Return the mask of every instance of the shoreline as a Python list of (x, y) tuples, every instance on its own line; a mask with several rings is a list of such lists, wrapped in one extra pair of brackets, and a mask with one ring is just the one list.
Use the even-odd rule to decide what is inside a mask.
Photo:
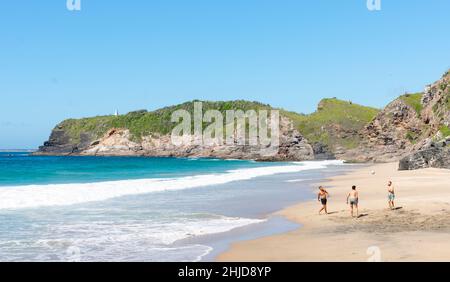
[[(234, 242), (228, 250), (216, 257), (216, 261), (268, 261), (272, 262), (287, 261), (357, 261), (450, 261), (450, 235), (450, 222), (445, 222), (450, 214), (450, 170), (440, 169), (426, 169), (414, 171), (397, 171), (398, 163), (387, 163), (362, 167), (348, 173), (332, 177), (327, 181), (321, 182), (331, 194), (328, 207), (331, 214), (319, 216), (317, 212), (321, 205), (314, 201), (301, 202), (274, 213), (302, 226), (293, 231), (253, 240)], [(353, 184), (358, 186), (360, 194), (360, 212), (363, 216), (357, 219), (352, 219), (345, 201), (349, 188)], [(396, 189), (396, 205), (401, 208), (394, 211), (388, 210), (386, 182), (392, 179)], [(375, 170), (375, 175), (370, 174)]]
[(211, 247), (210, 251), (202, 257), (200, 261), (205, 262), (212, 262), (216, 260), (218, 256), (229, 249), (234, 243), (248, 240), (252, 240), (285, 233), (298, 229), (302, 225), (277, 214), (277, 212), (296, 203), (308, 201), (313, 193), (312, 187), (315, 183), (329, 179), (334, 176), (351, 171), (355, 169), (348, 166), (342, 166), (338, 165), (327, 171), (317, 170), (312, 171), (313, 174), (304, 174), (305, 171), (299, 173), (277, 174), (260, 178), (246, 183), (242, 181), (242, 185), (251, 185), (247, 188), (254, 189), (264, 189), (261, 184), (265, 185), (269, 183), (272, 187), (276, 187), (283, 190), (286, 199), (271, 198), (271, 203), (267, 203), (264, 210), (260, 210), (256, 213), (249, 213), (247, 208), (233, 215), (237, 217), (257, 219), (263, 221), (261, 222), (240, 227), (224, 232), (199, 236), (178, 241), (177, 243), (199, 244)]
[[(2, 259), (15, 258), (22, 261), (45, 261), (53, 259), (48, 257), (36, 258), (37, 253), (62, 256), (66, 253), (63, 246), (76, 243), (80, 249), (91, 249), (90, 255), (82, 260), (89, 261), (96, 259), (123, 261), (127, 260), (158, 261), (185, 261), (198, 260), (206, 255), (205, 261), (213, 260), (215, 256), (228, 248), (231, 243), (241, 240), (247, 240), (275, 234), (295, 230), (297, 226), (283, 219), (274, 218), (261, 225), (250, 225), (285, 207), (310, 198), (312, 184), (351, 168), (336, 161), (307, 162), (283, 165), (276, 163), (265, 164), (218, 162), (186, 161), (174, 160), (174, 162), (161, 163), (155, 171), (161, 177), (161, 170), (168, 177), (172, 171), (181, 177), (170, 176), (167, 181), (156, 177), (153, 182), (144, 179), (102, 182), (94, 182), (74, 184), (73, 182), (48, 185), (47, 182), (31, 187), (22, 185), (1, 191), (4, 196), (0, 206), (5, 207), (0, 215), (20, 218), (33, 213), (33, 223), (17, 221), (25, 227), (16, 233), (8, 224), (2, 225)], [(45, 158), (34, 159), (18, 155), (14, 160), (19, 164), (31, 162), (48, 170), (56, 166), (58, 170), (70, 171), (74, 168), (83, 168), (78, 173), (95, 171), (95, 179), (114, 176), (122, 178), (122, 167), (133, 167), (140, 176), (142, 168), (153, 167), (154, 162), (130, 162), (106, 162), (99, 160), (86, 167), (84, 161), (50, 162)], [(40, 243), (48, 240), (68, 242), (50, 248)], [(105, 254), (93, 242), (111, 246), (111, 253)], [(20, 236), (24, 237), (13, 248), (6, 244)], [(122, 249), (134, 255), (126, 257), (117, 252)], [(191, 176), (193, 171), (208, 173), (206, 175)], [(135, 248), (138, 244), (145, 244), (148, 249)], [(158, 190), (168, 193), (149, 193)], [(92, 230), (86, 234), (80, 230)], [(107, 168), (105, 175), (105, 168), (114, 167), (112, 171)], [(185, 168), (179, 171), (173, 168)], [(200, 190), (193, 188), (203, 186)], [(10, 174), (18, 173), (12, 170)], [(49, 179), (54, 179), (50, 173)], [(21, 253), (16, 255), (18, 249)]]
[[(302, 223), (296, 222), (281, 214), (280, 211), (299, 203), (307, 203), (314, 194), (316, 183), (328, 181), (333, 177), (350, 173), (360, 168), (369, 166), (359, 163), (349, 164), (342, 167), (335, 167), (330, 171), (324, 171), (320, 172), (321, 176), (309, 179), (297, 178), (292, 179), (292, 177), (302, 177), (300, 176), (279, 176), (283, 182), (291, 184), (296, 184), (302, 187), (299, 192), (303, 195), (302, 199), (285, 204), (278, 209), (268, 213), (261, 214), (258, 218), (264, 221), (263, 222), (246, 226), (231, 230), (227, 232), (212, 235), (202, 236), (193, 241), (201, 244), (205, 244), (211, 247), (211, 251), (200, 260), (204, 262), (212, 262), (217, 261), (221, 254), (226, 252), (231, 248), (234, 243), (249, 241), (282, 234), (294, 231), (303, 227)], [(203, 240), (209, 237), (215, 240)], [(350, 165), (358, 166), (355, 168), (351, 167)], [(220, 238), (219, 243), (215, 239)], [(343, 171), (338, 171), (343, 168)]]

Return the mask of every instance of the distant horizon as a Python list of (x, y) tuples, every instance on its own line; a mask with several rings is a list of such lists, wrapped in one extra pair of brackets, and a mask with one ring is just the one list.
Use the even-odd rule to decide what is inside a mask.
[(0, 147), (0, 152), (28, 152), (35, 151), (39, 148), (17, 148), (7, 149), (9, 148), (1, 149)]

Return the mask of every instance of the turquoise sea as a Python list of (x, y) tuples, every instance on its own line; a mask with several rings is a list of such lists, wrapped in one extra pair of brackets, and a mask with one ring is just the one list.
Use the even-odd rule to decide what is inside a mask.
[(269, 234), (288, 227), (283, 223), (277, 226), (269, 214), (286, 206), (313, 197), (311, 184), (329, 176), (348, 170), (352, 168), (337, 161), (277, 163), (263, 163), (251, 161), (206, 159), (115, 157), (65, 157), (31, 156), (27, 153), (14, 153), (0, 153), (0, 261), (193, 261), (214, 259), (212, 255), (235, 238)]

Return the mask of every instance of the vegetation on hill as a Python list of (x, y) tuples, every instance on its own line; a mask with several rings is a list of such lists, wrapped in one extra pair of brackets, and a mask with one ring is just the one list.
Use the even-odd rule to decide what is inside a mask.
[[(359, 142), (359, 136), (356, 134), (351, 134), (361, 129), (373, 119), (380, 110), (374, 108), (363, 106), (347, 101), (339, 100), (335, 98), (323, 99), (319, 104), (317, 111), (308, 115), (301, 115), (287, 111), (285, 115), (292, 119), (298, 130), (312, 143), (320, 142), (333, 148), (339, 145), (348, 149), (355, 148)], [(347, 133), (343, 138), (336, 138), (336, 132)]]
[(443, 137), (447, 137), (450, 136), (450, 128), (448, 126), (444, 125), (442, 125), (439, 130), (441, 133)]
[(400, 96), (400, 99), (415, 110), (416, 111), (419, 116), (423, 108), (421, 101), (423, 94), (424, 93), (416, 93), (414, 94), (407, 94)]
[[(149, 112), (145, 110), (135, 111), (124, 115), (114, 116), (100, 116), (88, 118), (76, 119), (68, 119), (59, 124), (58, 128), (64, 130), (69, 137), (72, 144), (76, 144), (80, 142), (81, 137), (81, 133), (89, 133), (94, 139), (98, 139), (108, 132), (112, 128), (121, 128), (128, 129), (135, 140), (139, 140), (143, 137), (152, 133), (165, 134), (169, 134), (176, 124), (171, 122), (171, 116), (174, 111), (183, 109), (191, 113), (194, 113), (194, 101), (181, 104), (164, 108), (154, 111)], [(253, 110), (271, 109), (271, 106), (256, 102), (252, 102), (241, 100), (236, 101), (216, 102), (206, 101), (202, 102), (203, 112), (210, 110), (219, 110), (224, 116), (227, 110), (239, 109), (244, 111)]]
[[(359, 143), (359, 137), (356, 133), (374, 118), (379, 110), (355, 104), (347, 101), (342, 101), (334, 98), (321, 100), (318, 109), (315, 113), (307, 115), (281, 110), (280, 114), (293, 120), (295, 127), (312, 143), (319, 142), (332, 148), (338, 145), (348, 149), (356, 147)], [(114, 116), (102, 116), (78, 119), (67, 119), (57, 126), (68, 135), (72, 144), (80, 143), (82, 133), (88, 133), (94, 140), (101, 137), (112, 128), (121, 128), (128, 129), (135, 140), (139, 140), (144, 136), (152, 134), (169, 134), (175, 125), (171, 120), (171, 116), (174, 111), (182, 109), (194, 113), (194, 101), (184, 103), (149, 112), (145, 110), (135, 111), (124, 115)], [(273, 108), (269, 105), (241, 100), (235, 101), (221, 101), (217, 102), (207, 101), (203, 102), (203, 112), (210, 110), (218, 110), (225, 116), (227, 110), (268, 110)], [(335, 136), (343, 132), (345, 136)]]

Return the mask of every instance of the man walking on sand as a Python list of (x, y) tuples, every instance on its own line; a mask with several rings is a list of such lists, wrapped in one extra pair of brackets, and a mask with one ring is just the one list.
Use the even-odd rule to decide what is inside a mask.
[(395, 208), (394, 199), (395, 201), (395, 192), (394, 187), (392, 181), (388, 181), (388, 200), (389, 208), (392, 210), (396, 209)]
[(318, 201), (321, 202), (322, 206), (322, 207), (319, 211), (319, 216), (323, 210), (324, 212), (325, 210), (325, 214), (328, 214), (327, 209), (327, 199), (329, 194), (321, 185), (319, 188), (318, 199)]
[(356, 186), (352, 186), (352, 191), (348, 194), (347, 199), (347, 204), (351, 205), (350, 206), (351, 212), (351, 216), (354, 217), (354, 208), (356, 208), (356, 217), (360, 216), (359, 215), (358, 206), (359, 196), (357, 191), (356, 190)]

